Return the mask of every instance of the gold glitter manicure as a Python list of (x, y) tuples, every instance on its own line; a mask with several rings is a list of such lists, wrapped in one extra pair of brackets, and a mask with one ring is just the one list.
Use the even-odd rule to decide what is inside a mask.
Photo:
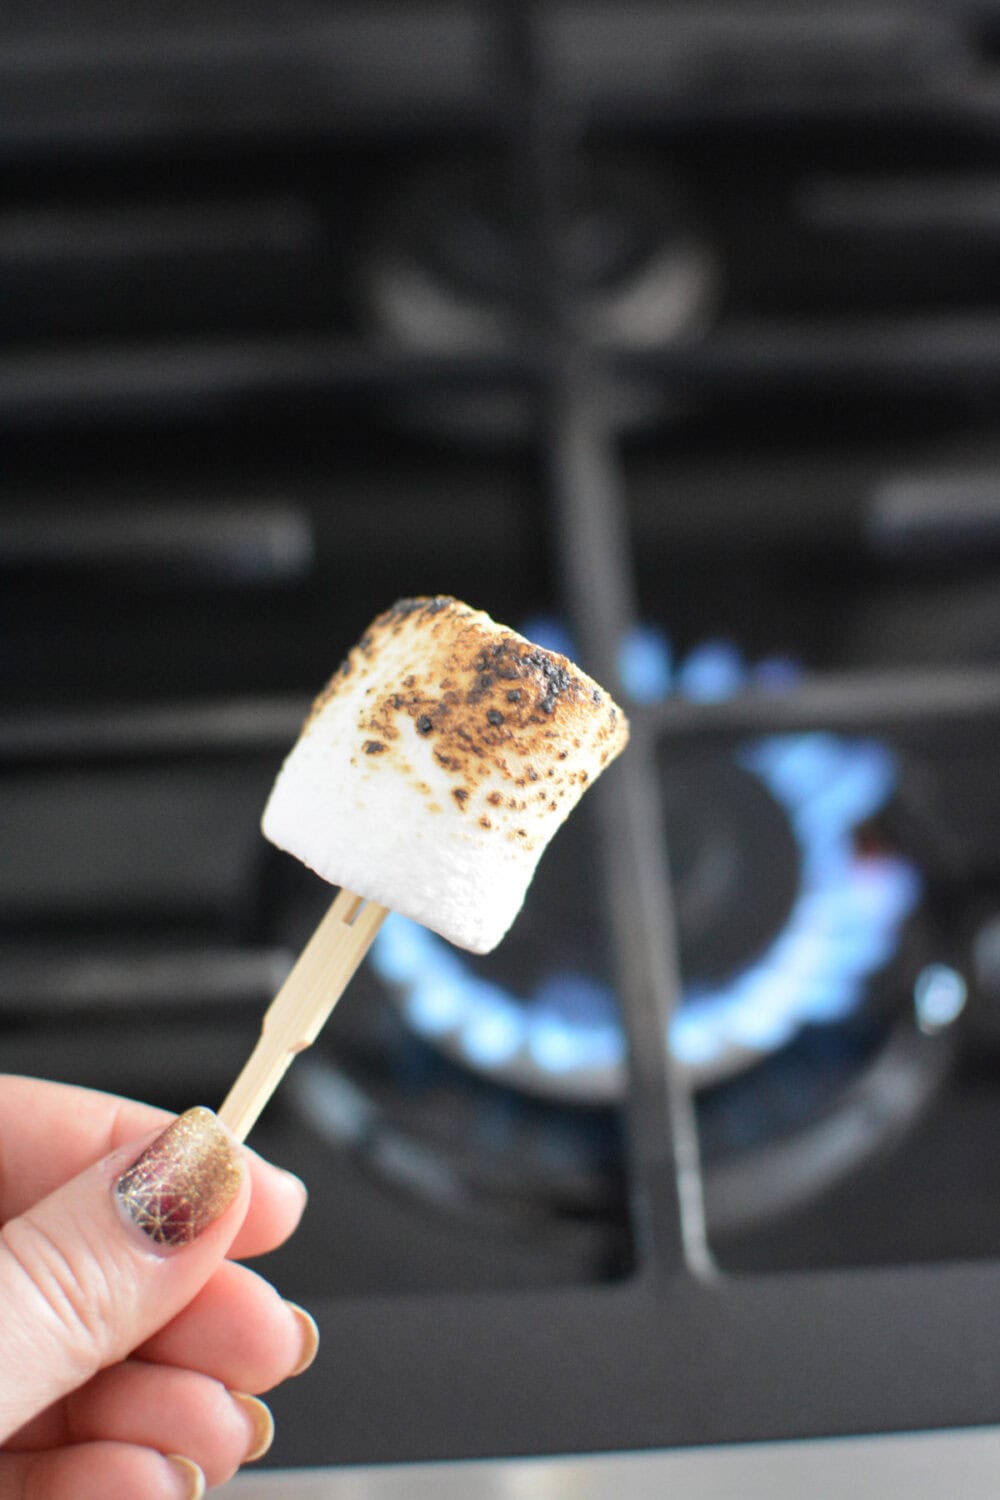
[(210, 1110), (198, 1107), (188, 1111), (173, 1122), (120, 1177), (115, 1186), (116, 1197), (134, 1224), (158, 1246), (170, 1249), (190, 1243), (229, 1206), (240, 1189), (243, 1171), (237, 1146)]

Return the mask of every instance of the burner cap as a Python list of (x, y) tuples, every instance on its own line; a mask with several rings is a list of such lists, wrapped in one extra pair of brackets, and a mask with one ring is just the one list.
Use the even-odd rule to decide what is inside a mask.
[[(524, 250), (518, 239), (522, 216), (499, 171), (487, 171), (481, 159), (451, 158), (422, 164), (387, 193), (366, 249), (363, 295), (370, 321), (378, 333), (412, 350), (439, 353), (472, 349), (505, 350), (531, 334)], [(605, 150), (580, 157), (571, 190), (563, 265), (578, 294), (579, 333), (596, 346), (623, 348), (660, 347), (706, 326), (717, 302), (719, 274), (716, 257), (693, 223), (684, 196), (665, 167), (643, 155)], [(413, 395), (401, 409), (415, 425), (467, 438), (520, 438), (533, 430), (530, 402), (518, 393), (437, 391), (432, 402)], [(613, 416), (623, 427), (661, 418), (674, 402), (653, 381), (632, 381), (613, 393)]]

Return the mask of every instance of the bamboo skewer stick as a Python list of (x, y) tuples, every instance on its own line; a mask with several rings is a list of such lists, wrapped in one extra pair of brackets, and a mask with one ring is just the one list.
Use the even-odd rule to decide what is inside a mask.
[(265, 1014), (259, 1040), (219, 1111), (219, 1118), (239, 1141), (244, 1141), (296, 1055), (312, 1045), (364, 957), (388, 913), (386, 908), (343, 889), (334, 901)]

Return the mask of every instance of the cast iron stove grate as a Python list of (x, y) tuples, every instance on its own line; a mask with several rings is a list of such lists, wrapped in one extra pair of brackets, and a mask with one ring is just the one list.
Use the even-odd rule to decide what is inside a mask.
[[(547, 924), (578, 952), (600, 1023), (624, 1028), (628, 1056), (570, 1086), (469, 1058), (467, 1031), (421, 1040), (403, 994), (372, 966), (261, 1128), (261, 1142), (315, 1181), (311, 1220), (274, 1275), (319, 1311), (325, 1349), (311, 1377), (280, 1397), (276, 1464), (608, 1449), (991, 1422), (1000, 1370), (992, 1138), (996, 1128), (998, 611), (998, 305), (995, 26), (984, 8), (874, 5), (847, 8), (419, 4), (268, 7), (194, 7), (9, 11), (0, 23), (2, 519), (3, 1065), (188, 1103), (221, 1096), (323, 893), (261, 846), (255, 816), (306, 700), (373, 610), (398, 594), (450, 589), (512, 621), (571, 631), (583, 663), (630, 702), (634, 747), (552, 853), (532, 912), (489, 978), (520, 994), (540, 980)], [(792, 839), (783, 746), (871, 790), (827, 838), (855, 878), (895, 869), (898, 911), (868, 960), (858, 1005), (771, 1041), (734, 1032), (723, 1055), (671, 1058), (667, 1029), (701, 987), (749, 966), (794, 909), (808, 852)]]

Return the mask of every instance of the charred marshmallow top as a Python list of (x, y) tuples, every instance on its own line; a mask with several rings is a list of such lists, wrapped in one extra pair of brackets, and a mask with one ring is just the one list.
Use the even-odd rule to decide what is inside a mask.
[(404, 599), (376, 619), (321, 694), (277, 780), (263, 817), (264, 835), (327, 879), (417, 920), (471, 952), (488, 952), (499, 943), (519, 910), (542, 851), (585, 790), (627, 743), (628, 722), (609, 696), (565, 657), (541, 648), (452, 597)]

